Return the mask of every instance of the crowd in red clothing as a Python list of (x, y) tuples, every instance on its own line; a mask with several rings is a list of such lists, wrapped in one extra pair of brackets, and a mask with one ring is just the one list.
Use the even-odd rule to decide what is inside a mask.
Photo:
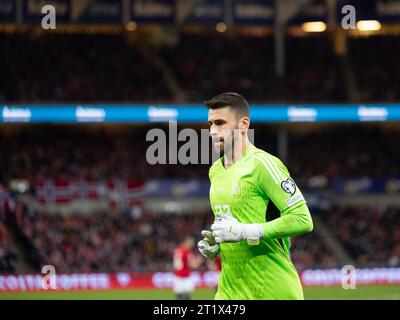
[[(147, 212), (138, 215), (115, 213), (96, 213), (88, 215), (78, 214), (63, 215), (57, 212), (48, 213), (38, 212), (24, 206), (19, 221), (19, 228), (31, 243), (34, 253), (39, 264), (53, 264), (59, 272), (112, 272), (116, 271), (141, 272), (173, 271), (172, 254), (177, 245), (188, 235), (192, 236), (197, 243), (201, 237), (199, 230), (211, 227), (212, 217), (209, 212), (195, 212), (183, 214), (158, 214)], [(322, 219), (354, 260), (357, 267), (396, 267), (400, 266), (399, 210), (392, 207), (384, 209), (365, 207), (339, 207), (317, 213)], [(291, 238), (291, 259), (298, 270), (313, 268), (330, 268), (341, 267), (341, 262), (325, 243), (317, 231), (311, 233)], [(4, 257), (8, 253), (6, 229), (0, 224), (0, 246), (3, 257), (1, 270), (10, 272), (14, 270), (4, 264)], [(207, 270), (207, 264), (205, 260), (199, 270)]]
[(346, 91), (341, 76), (338, 60), (333, 53), (332, 45), (327, 37), (318, 37), (298, 38), (289, 36), (285, 38), (285, 48), (286, 75), (281, 79), (276, 76), (275, 69), (275, 45), (273, 36), (254, 37), (244, 36), (227, 36), (219, 34), (187, 34), (181, 36), (177, 45), (173, 47), (165, 47), (160, 50), (162, 56), (172, 68), (189, 99), (195, 101), (203, 101), (208, 98), (225, 91), (235, 91), (241, 93), (253, 102), (287, 102), (308, 103), (329, 101), (334, 102), (341, 102), (346, 100)]
[(171, 96), (164, 83), (162, 75), (153, 64), (141, 54), (136, 44), (127, 43), (126, 39), (120, 35), (59, 35), (55, 34), (36, 37), (20, 33), (16, 34), (0, 33), (0, 42), (2, 46), (0, 53), (0, 102), (24, 102), (28, 103), (47, 102), (77, 102), (81, 103), (94, 102), (127, 101), (150, 101), (170, 100)]
[(161, 215), (145, 213), (140, 218), (135, 216), (107, 213), (92, 214), (87, 216), (81, 214), (69, 215), (35, 213), (25, 210), (19, 226), (25, 234), (32, 242), (42, 263), (54, 265), (59, 272), (111, 272), (116, 271), (143, 272), (154, 272), (162, 270), (172, 270), (172, 253), (176, 246), (185, 236), (190, 235), (197, 239), (201, 230), (210, 224), (210, 216), (203, 213), (180, 215)]
[(399, 99), (399, 76), (400, 66), (397, 55), (400, 44), (396, 36), (383, 36), (349, 39), (349, 52), (346, 67), (340, 58), (334, 54), (334, 46), (329, 36), (325, 35), (302, 37), (285, 36), (285, 51), (286, 75), (282, 78), (277, 77), (275, 71), (275, 44), (273, 35), (256, 36), (210, 33), (195, 34), (191, 33), (182, 33), (177, 36), (178, 42), (173, 45), (157, 44), (157, 37), (150, 34), (136, 37), (134, 41), (127, 40), (123, 34), (58, 34), (35, 36), (21, 33), (17, 34), (0, 33), (0, 42), (2, 43), (0, 73), (0, 102), (62, 102), (86, 103), (91, 102), (175, 102), (172, 92), (158, 67), (160, 63), (141, 49), (144, 43), (159, 57), (175, 77), (186, 96), (186, 101), (201, 102), (223, 91), (239, 91), (253, 102), (270, 102), (293, 103), (349, 102), (345, 70), (353, 70), (360, 92), (360, 102), (393, 102)]
[[(83, 127), (28, 127), (12, 135), (0, 131), (0, 144), (4, 160), (0, 162), (0, 181), (6, 184), (12, 179), (21, 178), (36, 181), (46, 179), (76, 180), (83, 179), (93, 180), (122, 179), (137, 181), (159, 178), (198, 178), (207, 179), (210, 164), (177, 165), (150, 165), (146, 159), (146, 150), (153, 142), (146, 142), (146, 134), (152, 127), (133, 126), (116, 133), (111, 133), (105, 129), (88, 130)], [(327, 130), (318, 130), (307, 134), (297, 133), (289, 133), (288, 144), (288, 158), (285, 162), (291, 174), (301, 186), (302, 179), (307, 183), (311, 177), (317, 176), (324, 177), (328, 182), (337, 177), (380, 177), (393, 178), (400, 177), (400, 152), (400, 131), (384, 130), (378, 127), (354, 127), (335, 126)], [(277, 154), (276, 132), (265, 126), (255, 126), (255, 145), (273, 154)], [(47, 133), (51, 130), (51, 136)]]

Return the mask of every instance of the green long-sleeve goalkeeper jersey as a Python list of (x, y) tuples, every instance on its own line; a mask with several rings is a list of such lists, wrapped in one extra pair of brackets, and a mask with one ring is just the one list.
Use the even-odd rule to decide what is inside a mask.
[(210, 202), (215, 218), (226, 215), (232, 215), (242, 223), (261, 223), (264, 230), (264, 236), (258, 245), (250, 245), (245, 241), (221, 244), (222, 270), (215, 299), (303, 299), (303, 293), (301, 283), (297, 272), (290, 258), (290, 237), (311, 231), (313, 227), (312, 220), (303, 195), (293, 180), (284, 164), (276, 157), (250, 144), (242, 157), (226, 170), (223, 165), (223, 156), (212, 165), (209, 172), (209, 177), (211, 182), (210, 195)]

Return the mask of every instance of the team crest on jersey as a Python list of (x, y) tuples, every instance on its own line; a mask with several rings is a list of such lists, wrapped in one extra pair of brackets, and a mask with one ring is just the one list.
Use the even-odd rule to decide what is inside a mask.
[(234, 181), (232, 185), (232, 192), (231, 192), (233, 200), (237, 201), (238, 200), (240, 199), (242, 195), (241, 184), (240, 180), (236, 180), (238, 181)]
[(296, 185), (294, 181), (290, 178), (289, 178), (286, 180), (281, 182), (281, 187), (285, 192), (290, 194), (293, 195), (296, 191)]

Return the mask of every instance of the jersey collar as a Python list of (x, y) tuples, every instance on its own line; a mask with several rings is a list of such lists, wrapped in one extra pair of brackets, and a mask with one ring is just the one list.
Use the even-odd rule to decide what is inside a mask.
[(229, 170), (231, 167), (235, 166), (236, 163), (241, 162), (246, 160), (253, 154), (255, 150), (255, 146), (252, 144), (250, 142), (247, 148), (241, 158), (236, 161), (232, 166), (227, 169), (224, 166), (224, 157), (223, 155), (220, 159), (220, 164), (225, 170)]

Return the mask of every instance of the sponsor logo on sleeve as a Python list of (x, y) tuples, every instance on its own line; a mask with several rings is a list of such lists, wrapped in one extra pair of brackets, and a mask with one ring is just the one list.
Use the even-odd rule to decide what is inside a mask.
[(303, 200), (304, 200), (304, 198), (302, 194), (297, 194), (297, 195), (290, 197), (287, 201), (286, 199), (286, 203), (289, 207)]

